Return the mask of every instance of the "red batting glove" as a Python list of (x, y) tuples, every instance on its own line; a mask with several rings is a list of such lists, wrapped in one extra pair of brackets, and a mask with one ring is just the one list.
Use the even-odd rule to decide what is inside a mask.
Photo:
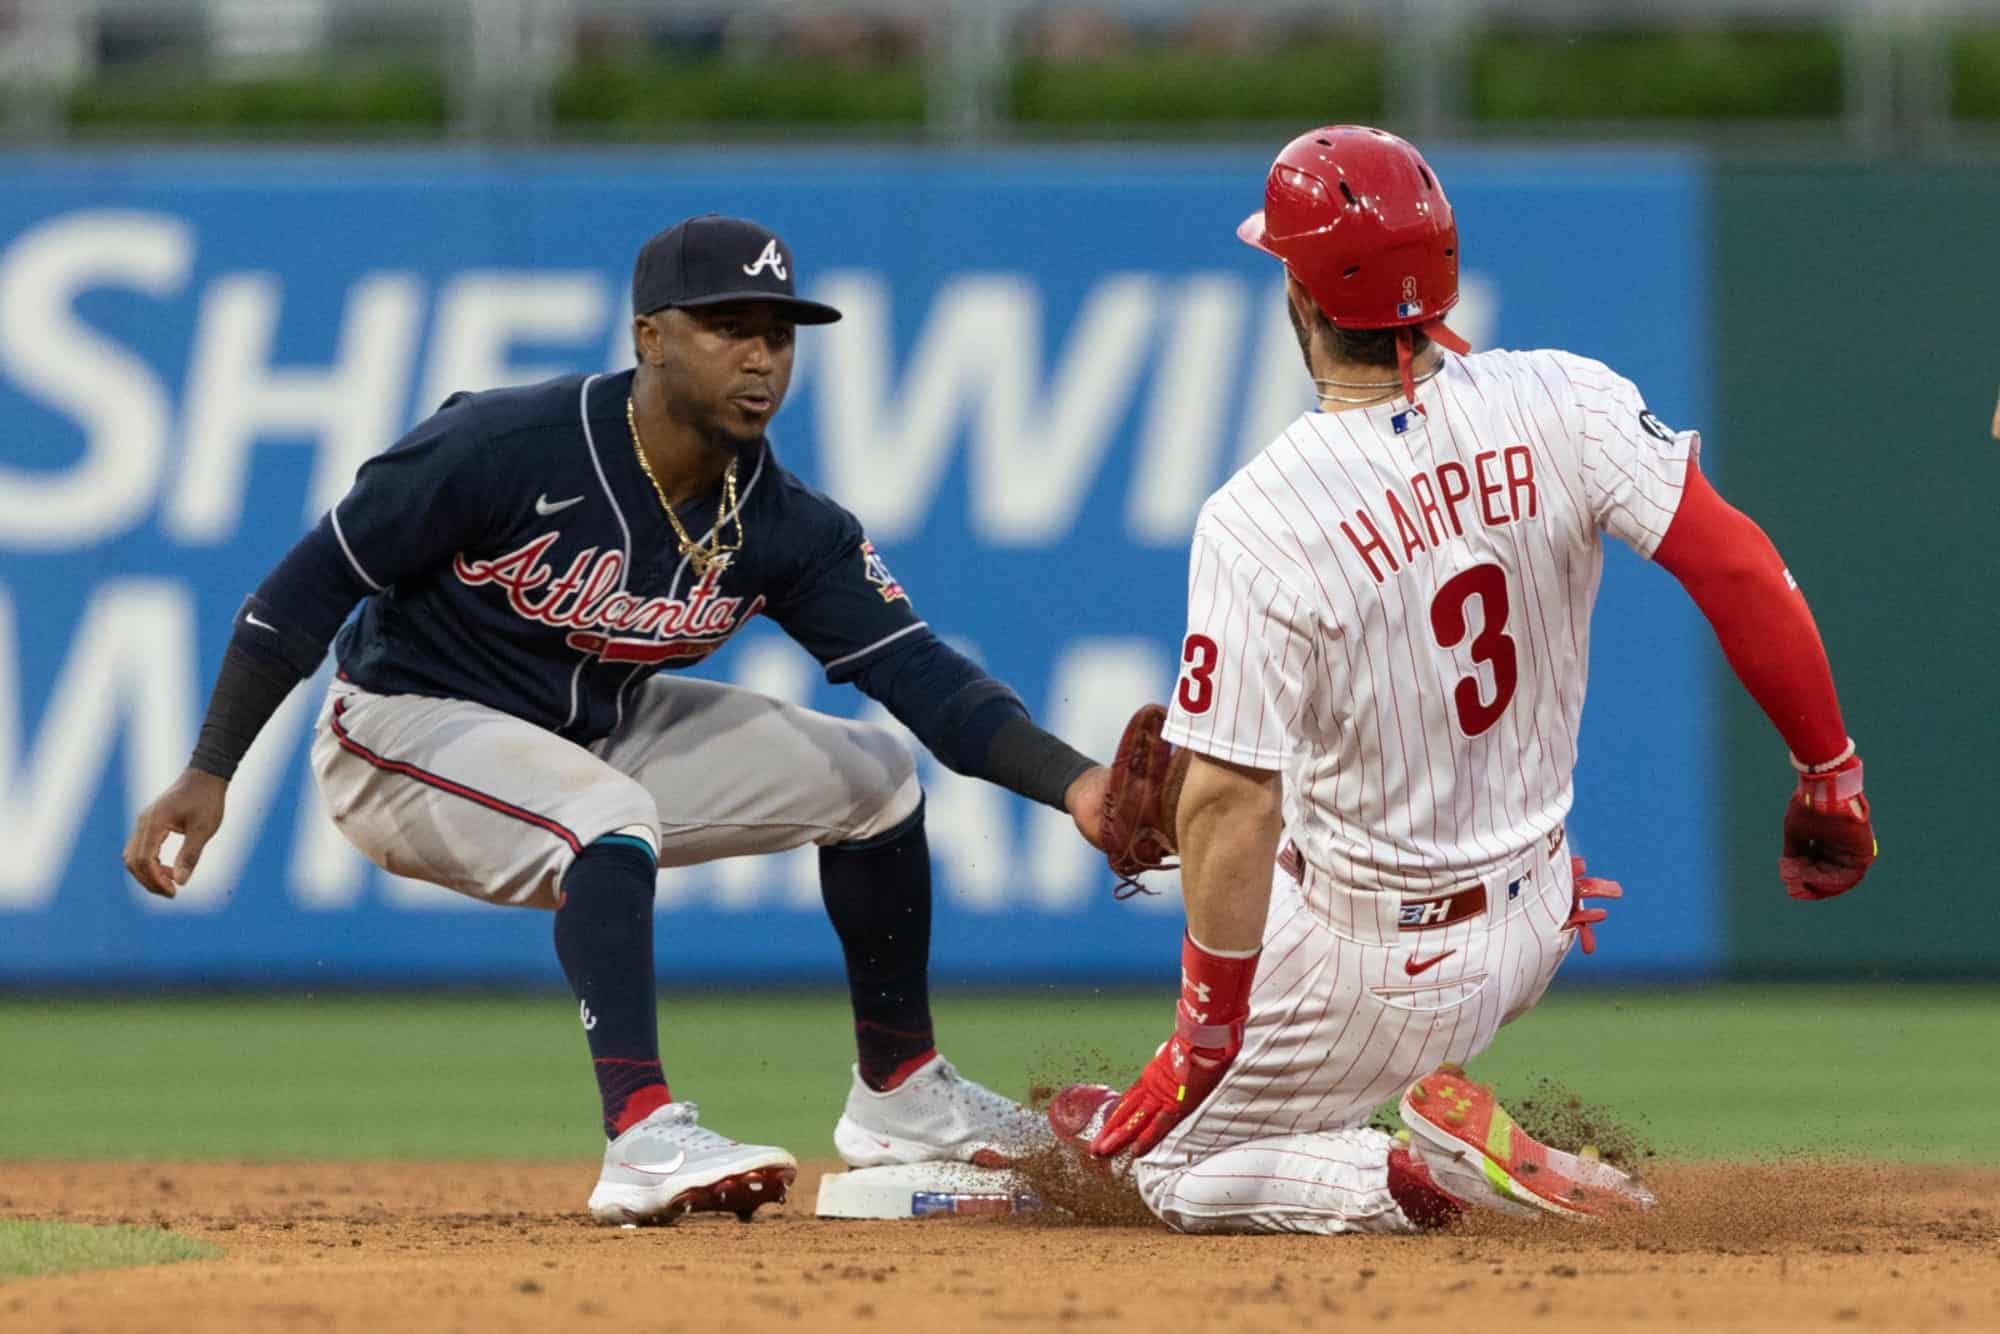
[(1213, 1091), (1240, 1049), (1258, 954), (1236, 957), (1211, 954), (1185, 934), (1182, 958), (1182, 988), (1174, 1033), (1115, 1106), (1089, 1148), (1094, 1156), (1109, 1157), (1128, 1149), (1136, 1158), (1150, 1151)]
[(1862, 880), (1877, 854), (1878, 848), (1863, 787), (1863, 768), (1850, 740), (1846, 754), (1829, 765), (1808, 767), (1792, 762), (1799, 771), (1799, 783), (1788, 804), (1783, 821), (1783, 843), (1778, 869), (1791, 897), (1806, 900), (1828, 899), (1852, 888)]
[(1593, 926), (1606, 920), (1609, 915), (1607, 909), (1583, 907), (1582, 900), (1591, 898), (1620, 899), (1623, 893), (1621, 885), (1613, 881), (1585, 876), (1584, 858), (1572, 856), (1573, 887), (1573, 913), (1563, 925), (1565, 929), (1575, 928), (1582, 950), (1586, 955), (1594, 953), (1596, 946)]

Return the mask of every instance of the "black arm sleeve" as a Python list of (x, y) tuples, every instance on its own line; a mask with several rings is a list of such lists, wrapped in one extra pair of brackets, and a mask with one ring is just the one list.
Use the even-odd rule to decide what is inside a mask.
[(231, 778), (255, 738), (302, 676), (248, 651), (232, 639), (217, 678), (189, 766), (227, 780)]
[(1035, 723), (1024, 714), (1003, 720), (989, 744), (982, 776), (1023, 795), (1057, 809), (1065, 809), (1064, 798), (1071, 784), (1096, 763)]
[(854, 683), (904, 723), (931, 752), (953, 771), (994, 782), (1026, 797), (1061, 810), (1069, 784), (1094, 763), (1036, 725), (1014, 692), (926, 629), (918, 629), (868, 661), (853, 677)]
[(348, 613), (369, 591), (342, 553), (327, 516), (292, 549), (240, 608), (189, 766), (228, 780), (259, 732), (292, 689), (315, 671)]

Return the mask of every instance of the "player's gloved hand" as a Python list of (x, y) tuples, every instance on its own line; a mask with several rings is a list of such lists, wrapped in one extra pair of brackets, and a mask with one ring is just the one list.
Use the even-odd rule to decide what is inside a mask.
[(1136, 711), (1126, 724), (1104, 784), (1097, 834), (1091, 841), (1106, 853), (1112, 871), (1121, 878), (1115, 897), (1124, 898), (1146, 891), (1137, 878), (1145, 871), (1173, 868), (1178, 850), (1176, 816), (1180, 794), (1190, 762), (1190, 753), (1165, 741), (1161, 734), (1168, 713), (1162, 705), (1148, 704)]
[(1093, 1154), (1104, 1158), (1128, 1150), (1137, 1158), (1152, 1149), (1214, 1090), (1241, 1047), (1258, 953), (1235, 957), (1210, 953), (1186, 935), (1183, 942), (1181, 996), (1178, 1004), (1175, 1033), (1156, 1053), (1136, 1082), (1121, 1097), (1090, 1146)]
[(1806, 900), (1828, 899), (1852, 888), (1862, 880), (1879, 851), (1872, 827), (1869, 803), (1863, 792), (1863, 767), (1850, 742), (1846, 755), (1828, 765), (1807, 767), (1793, 761), (1800, 780), (1788, 804), (1783, 821), (1783, 845), (1778, 869), (1791, 897)]
[(1605, 908), (1584, 907), (1582, 900), (1595, 898), (1622, 899), (1622, 886), (1613, 881), (1586, 876), (1584, 858), (1572, 856), (1573, 887), (1573, 912), (1563, 925), (1565, 929), (1575, 929), (1580, 946), (1586, 955), (1594, 953), (1596, 945), (1593, 926), (1606, 920), (1609, 914)]

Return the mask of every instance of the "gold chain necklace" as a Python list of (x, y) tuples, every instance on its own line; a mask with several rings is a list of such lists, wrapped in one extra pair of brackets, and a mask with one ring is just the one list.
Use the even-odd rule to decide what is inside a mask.
[[(733, 457), (726, 467), (723, 479), (723, 495), (718, 507), (716, 522), (706, 542), (698, 544), (690, 535), (679, 519), (643, 450), (637, 424), (634, 397), (627, 395), (627, 421), (636, 455), (678, 539), (679, 553), (686, 559), (698, 579), (725, 563), (726, 556), (743, 548), (744, 531), (738, 505), (736, 485), (736, 462)], [(736, 520), (736, 539), (734, 543), (723, 544), (722, 534), (725, 521), (732, 517)]]

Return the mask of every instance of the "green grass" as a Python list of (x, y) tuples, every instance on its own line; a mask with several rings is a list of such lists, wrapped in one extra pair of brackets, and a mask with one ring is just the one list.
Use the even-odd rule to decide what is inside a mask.
[(213, 1257), (221, 1253), (220, 1247), (159, 1229), (125, 1226), (105, 1226), (0, 1220), (0, 1280), (78, 1270), (147, 1265)]
[(801, 125), (822, 129), (841, 127), (918, 129), (925, 117), (924, 68), (916, 61), (892, 61), (858, 66), (781, 56), (770, 61), (740, 62), (717, 60), (607, 60), (583, 62), (560, 73), (553, 91), (553, 118), (560, 131), (642, 140), (667, 138), (721, 125), (749, 128)]
[[(0, 1001), (0, 1158), (578, 1158), (592, 1153), (597, 1104), (572, 1003), (559, 996), (376, 997)], [(1632, 1120), (1661, 1153), (1679, 1157), (1745, 1157), (1803, 1150), (1905, 1160), (2000, 1162), (2000, 1070), (1980, 1056), (2000, 1027), (2000, 988), (1740, 987), (1671, 992), (1569, 989), (1508, 1028), (1474, 1068), (1508, 1094), (1548, 1077)], [(827, 1157), (851, 1058), (844, 998), (811, 992), (670, 998), (661, 1014), (667, 1065), (677, 1095), (701, 1103), (705, 1120), (733, 1135)], [(936, 1008), (944, 1048), (967, 1073), (1018, 1097), (1035, 1081), (1135, 1072), (1171, 1022), (1165, 996), (1044, 990), (1011, 994), (944, 996)]]
[(370, 67), (230, 80), (210, 80), (188, 75), (84, 83), (68, 99), (69, 124), (79, 131), (172, 136), (237, 133), (306, 138), (394, 134), (436, 135), (443, 132), (449, 112), (446, 79), (441, 71), (419, 67)]
[(1952, 89), (1951, 108), (1955, 115), (1969, 119), (1990, 120), (2000, 119), (2000, 26), (1962, 30), (1952, 36), (1949, 57)]
[[(1577, 31), (1498, 27), (1464, 34), (1468, 117), (1475, 127), (1526, 132), (1548, 124), (1833, 121), (1843, 112), (1846, 59), (1837, 27), (1682, 24), (1642, 18), (1629, 25)], [(1058, 58), (1020, 53), (1003, 73), (1004, 124), (1029, 137), (1189, 132), (1267, 135), (1269, 126), (1380, 119), (1394, 110), (1384, 40), (1373, 28), (1335, 26), (1297, 31), (1248, 51), (1212, 50), (1194, 42), (1165, 40)], [(927, 70), (921, 57), (892, 51), (847, 61), (781, 51), (750, 58), (651, 52), (642, 46), (576, 59), (556, 74), (549, 110), (557, 138), (646, 142), (802, 130), (815, 134), (909, 137), (922, 133), (928, 113)], [(83, 83), (68, 98), (67, 122), (84, 136), (329, 138), (444, 137), (452, 119), (448, 71), (379, 55), (253, 78), (208, 81), (192, 65), (164, 63), (145, 75)], [(1954, 114), (1979, 121), (2000, 115), (2000, 29), (1973, 23), (1950, 33)]]
[(1572, 34), (1494, 31), (1483, 34), (1472, 44), (1468, 91), (1476, 119), (1492, 124), (1545, 119), (1618, 120), (1680, 119), (1827, 118), (1840, 114), (1843, 95), (1843, 56), (1836, 31), (1820, 28), (1769, 31), (1698, 27), (1676, 30), (1610, 30)]
[(1065, 128), (1070, 132), (1099, 133), (1107, 127), (1185, 126), (1297, 121), (1298, 125), (1374, 120), (1384, 112), (1383, 44), (1371, 35), (1300, 40), (1274, 55), (1187, 50), (1140, 50), (1087, 59), (1023, 60), (1012, 71), (1010, 97), (1012, 120), (1026, 130)]

